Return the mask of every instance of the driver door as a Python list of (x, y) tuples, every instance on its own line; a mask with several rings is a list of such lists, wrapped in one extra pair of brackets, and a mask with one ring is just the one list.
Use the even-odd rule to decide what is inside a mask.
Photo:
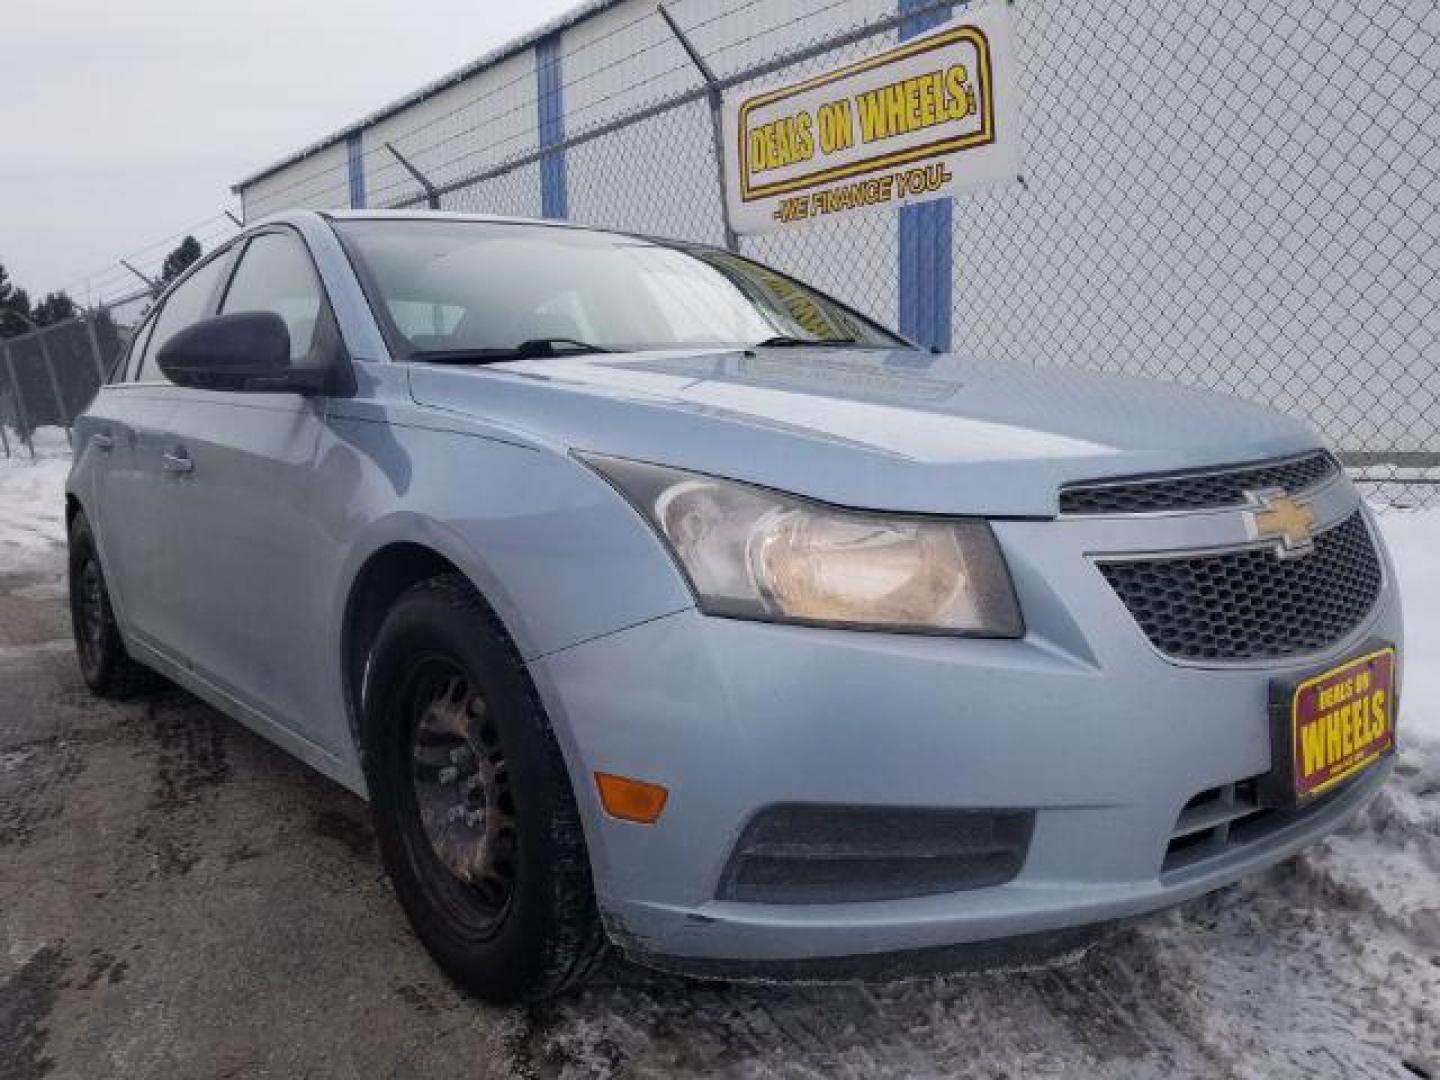
[[(316, 571), (323, 525), (313, 513), (314, 464), (328, 400), (294, 393), (233, 391), (178, 387), (167, 433), (170, 453), (188, 464), (175, 506), (170, 552), (188, 621), (185, 654), (198, 673), (227, 694), (333, 752), (311, 720), (334, 710), (323, 698), (323, 672), (336, 661), (326, 650), (323, 620), (329, 599), (318, 588), (326, 576)], [(340, 340), (320, 281), (301, 237), (285, 227), (251, 237), (242, 251), (218, 306), (219, 314), (265, 310), (279, 315), (288, 326), (293, 364), (317, 363), (334, 356)]]

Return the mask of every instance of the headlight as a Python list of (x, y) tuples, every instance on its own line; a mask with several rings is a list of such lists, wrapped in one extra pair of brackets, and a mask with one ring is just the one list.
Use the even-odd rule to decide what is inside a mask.
[(716, 615), (827, 626), (995, 637), (1020, 637), (1023, 627), (1009, 575), (989, 525), (981, 520), (907, 517), (839, 509), (750, 485), (627, 460), (587, 455), (582, 459), (609, 480), (647, 519), (669, 546), (687, 577), (702, 611)]

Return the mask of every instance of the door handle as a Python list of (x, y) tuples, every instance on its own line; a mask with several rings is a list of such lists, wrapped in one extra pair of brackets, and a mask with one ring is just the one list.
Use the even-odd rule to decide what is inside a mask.
[(165, 471), (177, 474), (188, 474), (194, 471), (194, 462), (184, 448), (165, 453), (162, 457), (162, 465)]
[(102, 452), (107, 453), (111, 452), (114, 446), (114, 439), (109, 433), (103, 432), (92, 433), (90, 441), (96, 448)]

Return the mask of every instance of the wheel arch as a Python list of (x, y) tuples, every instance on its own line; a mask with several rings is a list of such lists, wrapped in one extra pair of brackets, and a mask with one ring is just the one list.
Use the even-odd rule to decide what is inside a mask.
[(390, 539), (367, 554), (351, 577), (341, 617), (340, 644), (344, 701), (350, 735), (358, 757), (363, 751), (361, 739), (361, 706), (367, 661), (386, 614), (405, 591), (424, 580), (451, 574), (462, 577), (487, 609), (495, 625), (508, 642), (519, 663), (524, 663), (524, 643), (504, 610), (507, 597), (497, 583), (494, 589), (486, 588), (486, 572), (427, 539)]
[(434, 548), (414, 541), (396, 541), (381, 546), (369, 555), (353, 577), (345, 603), (341, 632), (342, 681), (350, 733), (357, 755), (363, 754), (361, 735), (361, 706), (367, 661), (383, 620), (395, 601), (408, 589), (421, 581), (446, 574), (465, 574), (452, 560)]

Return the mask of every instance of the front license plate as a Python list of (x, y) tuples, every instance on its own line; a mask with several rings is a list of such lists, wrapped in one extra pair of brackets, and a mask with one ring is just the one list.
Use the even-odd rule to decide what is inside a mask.
[(1394, 646), (1371, 647), (1365, 654), (1297, 683), (1279, 685), (1273, 697), (1277, 788), (1291, 801), (1303, 803), (1352, 778), (1395, 748)]

